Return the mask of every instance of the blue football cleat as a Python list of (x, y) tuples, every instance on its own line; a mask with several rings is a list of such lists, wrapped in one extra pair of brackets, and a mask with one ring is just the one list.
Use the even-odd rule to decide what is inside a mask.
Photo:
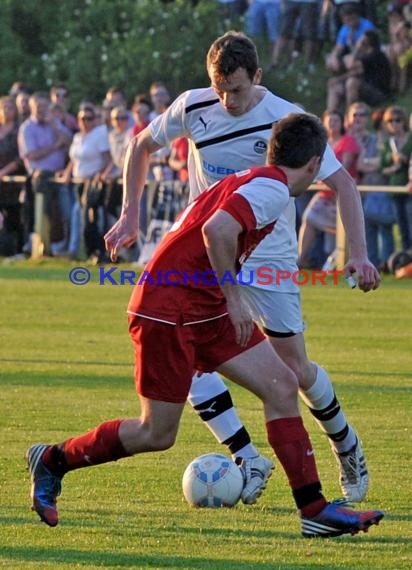
[(36, 444), (29, 448), (26, 455), (29, 470), (31, 477), (32, 483), (30, 496), (32, 500), (32, 510), (36, 511), (42, 521), (54, 528), (58, 523), (58, 512), (56, 506), (56, 498), (61, 494), (61, 481), (62, 477), (54, 474), (46, 468), (41, 459), (45, 451), (50, 446), (42, 444)]
[(311, 518), (306, 518), (302, 516), (301, 521), (302, 535), (307, 538), (318, 537), (335, 537), (344, 534), (356, 534), (361, 531), (367, 532), (370, 526), (375, 524), (377, 525), (384, 515), (381, 511), (376, 510), (364, 511), (356, 511), (345, 506), (347, 502), (340, 500), (329, 503), (320, 513)]

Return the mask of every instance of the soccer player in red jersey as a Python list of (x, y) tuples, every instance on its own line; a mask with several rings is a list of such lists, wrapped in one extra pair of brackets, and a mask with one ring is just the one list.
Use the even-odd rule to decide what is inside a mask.
[[(210, 81), (210, 87), (190, 89), (179, 95), (173, 103), (130, 143), (125, 160), (123, 205), (120, 218), (104, 237), (115, 261), (120, 247), (131, 245), (138, 235), (139, 203), (152, 153), (184, 135), (189, 141), (188, 169), (189, 201), (193, 199), (216, 182), (229, 174), (265, 164), (272, 125), (291, 112), (302, 112), (300, 108), (274, 94), (261, 84), (262, 74), (255, 45), (251, 39), (239, 32), (230, 31), (215, 40), (208, 51), (206, 65)], [(294, 197), (290, 197), (288, 206), (278, 219), (275, 229), (256, 248), (243, 266), (243, 274), (253, 276), (252, 282), (243, 291), (255, 320), (262, 328), (279, 356), (295, 373), (299, 382), (299, 393), (321, 430), (327, 437), (339, 469), (339, 481), (343, 496), (350, 502), (361, 502), (367, 493), (369, 480), (368, 471), (360, 439), (352, 423), (348, 419), (327, 371), (308, 357), (304, 336), (305, 325), (301, 309), (300, 286), (291, 278), (259, 283), (259, 267), (268, 267), (274, 276), (280, 273), (292, 276), (298, 271)], [(217, 372), (194, 374), (188, 400), (219, 442), (226, 447), (243, 472), (245, 483), (241, 498), (245, 504), (253, 504), (265, 488), (273, 466), (272, 461), (259, 453), (238, 415), (226, 385)], [(365, 292), (375, 290), (379, 285), (379, 274), (367, 256), (362, 205), (355, 182), (327, 144), (318, 177), (325, 185), (336, 193), (339, 209), (348, 240), (349, 258), (344, 268), (346, 277), (356, 271), (359, 288)]]
[(237, 279), (240, 267), (254, 249), (273, 229), (278, 218), (287, 205), (290, 195), (298, 196), (308, 187), (318, 173), (326, 144), (326, 133), (318, 118), (305, 114), (292, 114), (275, 124), (269, 144), (267, 166), (253, 168), (234, 174), (215, 184), (187, 207), (160, 244), (146, 270), (147, 279), (136, 285), (129, 304), (129, 328), (135, 351), (135, 381), (142, 409), (140, 418), (108, 421), (89, 432), (56, 445), (35, 444), (27, 452), (32, 481), (33, 507), (46, 524), (54, 527), (58, 522), (56, 501), (61, 489), (61, 480), (67, 472), (145, 452), (168, 449), (174, 444), (180, 420), (191, 385), (193, 370), (218, 371), (250, 391), (262, 400), (266, 424), (268, 441), (286, 472), (301, 519), (302, 535), (306, 537), (354, 534), (379, 522), (383, 515), (380, 511), (355, 511), (335, 502), (328, 503), (322, 492), (311, 444), (300, 415), (297, 402), (298, 382), (294, 373), (283, 362), (253, 320)]

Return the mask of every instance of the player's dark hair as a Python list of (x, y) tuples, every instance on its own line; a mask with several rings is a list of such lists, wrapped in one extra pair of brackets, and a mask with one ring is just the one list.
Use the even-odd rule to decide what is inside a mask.
[(305, 165), (312, 157), (317, 156), (322, 157), (326, 148), (327, 140), (327, 133), (319, 118), (313, 115), (304, 113), (291, 113), (284, 118), (274, 124), (268, 150), (267, 158), (268, 164), (273, 165), (283, 166), (291, 168), (299, 168)]
[(256, 47), (252, 40), (243, 33), (234, 31), (229, 31), (214, 41), (209, 49), (206, 62), (208, 71), (212, 65), (219, 76), (225, 78), (234, 73), (237, 69), (241, 68), (245, 69), (251, 81), (254, 79), (256, 72), (259, 67), (259, 62)]

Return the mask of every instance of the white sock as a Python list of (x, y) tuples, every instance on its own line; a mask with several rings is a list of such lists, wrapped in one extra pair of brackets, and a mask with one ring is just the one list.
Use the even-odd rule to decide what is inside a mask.
[(224, 382), (218, 373), (215, 372), (211, 373), (205, 373), (200, 376), (196, 375), (193, 378), (188, 400), (200, 417), (203, 420), (218, 442), (226, 446), (232, 458), (243, 457), (245, 458), (256, 457), (259, 453), (251, 441), (248, 432), (241, 422), (233, 403), (229, 392)]
[(341, 408), (340, 404), (336, 397), (331, 381), (326, 371), (318, 365), (316, 365), (317, 371), (315, 382), (307, 391), (300, 390), (300, 396), (308, 407), (321, 429), (328, 437), (333, 448), (339, 453), (343, 453), (350, 450), (356, 443), (357, 439), (355, 431), (348, 423), (345, 415)]

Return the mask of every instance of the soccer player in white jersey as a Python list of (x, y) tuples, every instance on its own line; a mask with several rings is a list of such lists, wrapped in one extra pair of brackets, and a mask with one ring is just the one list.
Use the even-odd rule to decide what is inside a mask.
[[(185, 136), (189, 139), (189, 179), (191, 198), (195, 197), (212, 183), (235, 171), (239, 171), (251, 166), (264, 164), (272, 124), (290, 112), (301, 111), (296, 106), (276, 96), (260, 84), (262, 75), (255, 46), (246, 35), (236, 32), (229, 32), (212, 43), (207, 56), (207, 68), (211, 83), (210, 87), (186, 91), (175, 100), (165, 113), (158, 117), (130, 143), (125, 160), (123, 205), (120, 219), (106, 235), (106, 246), (115, 261), (120, 247), (131, 245), (137, 239), (139, 200), (144, 186), (151, 153), (178, 137)], [(274, 231), (256, 249), (242, 269), (253, 271), (255, 281), (243, 289), (256, 320), (261, 324), (275, 350), (298, 377), (301, 395), (323, 432), (327, 434), (339, 466), (341, 487), (345, 498), (351, 501), (361, 501), (367, 492), (368, 474), (359, 439), (354, 429), (349, 425), (335, 394), (330, 378), (323, 368), (308, 359), (304, 342), (299, 289), (290, 279), (264, 286), (256, 282), (256, 270), (260, 266), (270, 267), (274, 276), (278, 270), (296, 272), (297, 248), (294, 219), (294, 206), (292, 198), (286, 213), (281, 216)], [(273, 467), (269, 460), (258, 454), (236, 413), (226, 386), (217, 374), (210, 374), (207, 378), (194, 376), (189, 400), (219, 441), (226, 444), (240, 463), (245, 475), (245, 488), (241, 499), (246, 503), (253, 503), (262, 491)], [(379, 274), (367, 258), (362, 207), (355, 183), (327, 146), (319, 176), (336, 193), (348, 239), (350, 256), (344, 270), (347, 276), (357, 272), (359, 289), (367, 292), (379, 287)]]

